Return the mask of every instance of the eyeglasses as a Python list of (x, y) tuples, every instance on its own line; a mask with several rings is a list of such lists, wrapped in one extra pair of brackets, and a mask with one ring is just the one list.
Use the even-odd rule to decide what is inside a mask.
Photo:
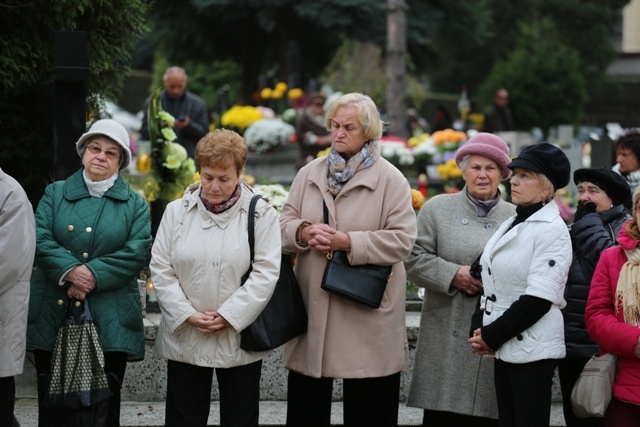
[(87, 150), (91, 153), (95, 155), (102, 153), (100, 152), (104, 152), (106, 157), (110, 160), (114, 161), (119, 159), (121, 156), (119, 152), (115, 150), (110, 149), (106, 150), (103, 150), (99, 145), (95, 144), (90, 144), (87, 146)]

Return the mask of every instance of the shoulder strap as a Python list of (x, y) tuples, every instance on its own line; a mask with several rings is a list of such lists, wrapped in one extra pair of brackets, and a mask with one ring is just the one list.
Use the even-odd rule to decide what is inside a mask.
[(248, 219), (248, 238), (250, 249), (250, 260), (253, 264), (254, 256), (254, 246), (255, 210), (258, 200), (263, 197), (259, 194), (253, 196), (249, 206)]
[(248, 239), (250, 251), (250, 263), (249, 267), (247, 271), (242, 278), (241, 284), (242, 286), (247, 279), (252, 270), (252, 266), (254, 259), (254, 242), (255, 214), (255, 210), (258, 200), (263, 197), (260, 195), (254, 195), (250, 203), (248, 214)]

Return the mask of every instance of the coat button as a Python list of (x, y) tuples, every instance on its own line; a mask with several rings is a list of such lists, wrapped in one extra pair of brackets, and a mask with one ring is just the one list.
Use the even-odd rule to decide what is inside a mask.
[(76, 307), (80, 307), (81, 306), (81, 302), (80, 301), (76, 301), (75, 304)]
[(453, 337), (454, 336), (458, 336), (459, 334), (458, 330), (456, 329), (455, 328), (452, 332)]
[(92, 232), (92, 227), (86, 227), (85, 231), (88, 233)]
[(72, 232), (73, 230), (74, 232), (75, 227), (72, 225), (68, 225), (68, 231)]
[(82, 254), (83, 259), (84, 257), (86, 260), (89, 256), (89, 254), (85, 252)]
[(550, 260), (549, 262), (549, 266), (553, 267), (555, 265), (555, 261), (554, 260)]
[(64, 303), (62, 299), (58, 299), (57, 302), (58, 305), (63, 305)]
[(486, 229), (491, 230), (493, 228), (493, 224), (490, 223), (485, 225)]
[(467, 225), (469, 222), (470, 221), (466, 218), (463, 218), (461, 221), (461, 222), (463, 225)]
[(517, 340), (522, 341), (523, 339), (523, 338), (522, 334), (519, 334), (516, 336)]

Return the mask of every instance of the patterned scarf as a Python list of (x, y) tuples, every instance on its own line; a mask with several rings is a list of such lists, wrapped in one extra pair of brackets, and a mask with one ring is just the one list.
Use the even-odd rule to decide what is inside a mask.
[[(616, 293), (616, 312), (617, 314), (621, 305), (624, 315), (625, 323), (635, 326), (639, 326), (640, 310), (640, 287), (638, 282), (640, 267), (640, 250), (637, 246), (630, 250), (625, 250), (627, 257), (627, 262), (623, 265), (619, 276)], [(640, 240), (640, 232), (638, 225), (635, 221), (630, 221), (627, 225), (625, 230), (629, 236), (635, 240)]]
[(490, 210), (497, 204), (501, 197), (500, 191), (498, 188), (496, 195), (492, 199), (488, 200), (481, 200), (473, 196), (467, 189), (467, 196), (470, 201), (476, 206), (477, 212), (478, 217), (482, 218), (486, 217)]
[(332, 147), (326, 161), (327, 169), (327, 185), (328, 189), (334, 196), (338, 195), (341, 190), (348, 180), (352, 178), (358, 171), (368, 168), (374, 165), (378, 159), (379, 155), (378, 145), (378, 141), (367, 141), (359, 152), (357, 153), (348, 160), (346, 160)]
[(234, 192), (230, 198), (226, 201), (222, 203), (218, 204), (213, 204), (206, 199), (205, 199), (201, 189), (200, 194), (200, 198), (205, 208), (209, 211), (215, 214), (219, 214), (227, 210), (233, 206), (237, 202), (240, 197), (241, 193), (241, 187), (240, 183), (238, 183)]

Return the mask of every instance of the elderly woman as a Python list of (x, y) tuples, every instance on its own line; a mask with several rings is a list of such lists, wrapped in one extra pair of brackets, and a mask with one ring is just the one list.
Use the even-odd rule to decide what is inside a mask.
[(502, 200), (498, 185), (512, 173), (506, 166), (510, 162), (508, 146), (500, 137), (486, 133), (478, 133), (457, 151), (456, 158), (466, 184), (460, 193), (439, 195), (428, 200), (418, 214), (418, 237), (411, 254), (405, 261), (409, 279), (418, 286), (425, 288), (425, 299), (422, 310), (420, 330), (407, 405), (424, 408), (423, 426), (459, 425), (496, 425), (497, 409), (493, 387), (493, 356), (478, 358), (469, 351), (467, 339), (470, 318), (474, 312), (478, 293), (483, 287), (477, 271), (471, 271), (471, 266), (478, 258), (487, 241), (503, 221), (514, 213), (514, 206)]
[[(344, 426), (397, 426), (400, 372), (408, 367), (408, 350), (405, 322), (406, 277), (402, 261), (409, 253), (416, 237), (416, 220), (411, 204), (410, 187), (404, 176), (381, 156), (377, 140), (382, 136), (383, 124), (375, 104), (369, 97), (358, 93), (345, 94), (332, 104), (327, 113), (326, 126), (331, 132), (333, 143), (329, 156), (314, 160), (299, 171), (293, 183), (280, 220), (284, 250), (298, 253), (296, 272), (309, 317), (308, 332), (285, 345), (284, 362), (289, 371), (287, 426), (330, 426), (333, 378), (344, 378)], [(371, 264), (392, 266), (392, 273), (379, 308), (373, 309), (329, 293), (320, 287), (327, 261), (327, 252), (336, 250), (346, 251), (351, 266)], [(323, 218), (323, 203), (328, 209), (329, 223), (325, 224)]]
[(584, 313), (593, 274), (601, 253), (606, 249), (617, 244), (617, 237), (624, 223), (632, 217), (625, 211), (624, 202), (630, 199), (629, 186), (624, 178), (610, 169), (579, 169), (574, 172), (574, 180), (578, 190), (578, 205), (570, 231), (573, 249), (573, 260), (569, 271), (565, 294), (567, 305), (563, 310), (566, 349), (567, 354), (565, 359), (560, 360), (558, 369), (563, 401), (564, 416), (567, 427), (594, 427), (603, 425), (603, 418), (579, 419), (573, 413), (571, 402), (571, 392), (584, 366), (592, 356), (598, 353), (598, 346), (590, 337), (585, 326)]
[(76, 143), (76, 149), (82, 159), (82, 168), (64, 181), (58, 181), (48, 185), (36, 211), (36, 270), (32, 278), (27, 335), (27, 348), (34, 351), (36, 369), (38, 374), (39, 426), (64, 425), (63, 415), (44, 406), (46, 391), (44, 380), (51, 371), (51, 357), (58, 329), (63, 324), (68, 298), (90, 301), (90, 308), (103, 348), (110, 389), (113, 393), (109, 403), (107, 426), (119, 426), (120, 404), (120, 390), (124, 377), (127, 360), (143, 359), (144, 355), (144, 338), (141, 306), (137, 276), (147, 260), (151, 242), (149, 209), (146, 201), (128, 185), (119, 173), (130, 161), (129, 136), (125, 128), (113, 119), (98, 120)]
[(495, 354), (495, 384), (500, 426), (549, 426), (553, 374), (560, 358), (565, 356), (563, 321), (561, 310), (565, 304), (563, 296), (572, 253), (569, 233), (554, 199), (555, 192), (570, 182), (570, 164), (563, 152), (552, 144), (542, 143), (528, 146), (507, 166), (514, 171), (511, 180), (511, 198), (516, 207), (516, 216), (506, 220), (487, 243), (480, 260), (484, 290), (480, 306), (483, 312), (481, 327), (474, 330), (470, 342), (474, 352), (481, 354)]
[(600, 347), (600, 354), (611, 353), (618, 356), (617, 371), (612, 393), (612, 399), (603, 418), (606, 427), (628, 427), (640, 425), (640, 292), (637, 279), (640, 262), (640, 230), (638, 226), (638, 211), (640, 207), (640, 187), (634, 191), (632, 199), (632, 219), (625, 223), (620, 231), (618, 238), (619, 245), (607, 249), (602, 253), (594, 273), (585, 310), (586, 327), (591, 337)]
[(152, 250), (151, 273), (162, 314), (156, 346), (157, 353), (168, 360), (166, 415), (166, 426), (205, 426), (209, 415), (212, 380), (215, 371), (220, 391), (220, 408), (221, 426), (258, 426), (259, 389), (262, 360), (269, 352), (248, 352), (240, 348), (240, 332), (255, 320), (267, 304), (273, 292), (279, 274), (281, 253), (278, 214), (265, 199), (261, 199), (256, 206), (255, 221), (255, 254), (251, 273), (243, 286), (242, 277), (251, 265), (247, 228), (249, 206), (254, 192), (239, 179), (246, 163), (248, 150), (241, 136), (229, 130), (219, 129), (204, 136), (196, 145), (195, 162), (202, 181), (187, 188), (182, 198), (169, 204), (163, 216)]

